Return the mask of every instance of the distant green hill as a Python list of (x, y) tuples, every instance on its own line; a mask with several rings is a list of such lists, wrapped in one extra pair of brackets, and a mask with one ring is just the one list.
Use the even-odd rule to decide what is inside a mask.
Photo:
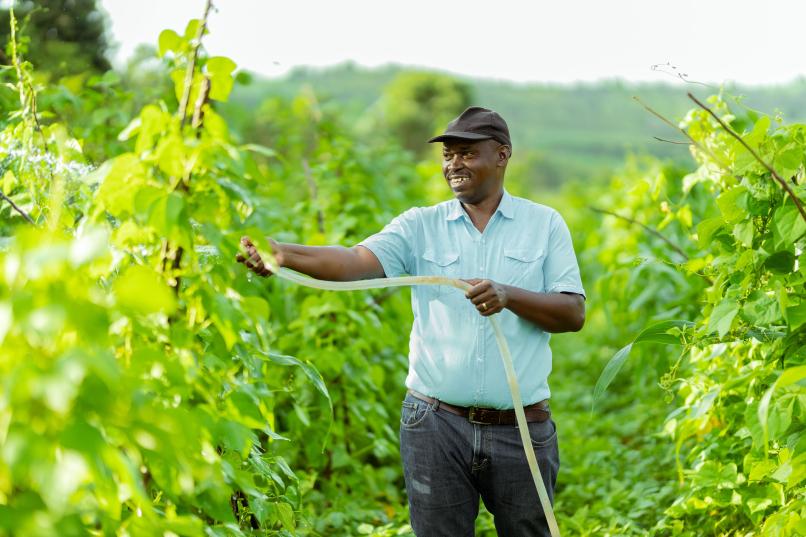
[[(701, 97), (717, 92), (719, 88), (681, 82), (665, 84), (632, 84), (616, 81), (567, 85), (551, 84), (524, 84), (460, 77), (474, 87), (477, 104), (495, 109), (507, 119), (512, 133), (514, 152), (521, 164), (517, 171), (532, 185), (551, 188), (568, 179), (597, 179), (607, 175), (622, 163), (627, 153), (649, 154), (684, 162), (689, 160), (686, 146), (657, 141), (653, 136), (680, 142), (682, 136), (647, 112), (634, 100), (633, 95), (676, 123), (693, 106), (686, 96), (689, 91)], [(234, 93), (232, 106), (251, 111), (269, 96), (293, 97), (305, 86), (312, 88), (320, 100), (338, 107), (349, 118), (357, 121), (381, 96), (384, 86), (405, 68), (396, 65), (367, 70), (349, 63), (325, 69), (297, 68), (285, 77), (277, 79), (255, 79), (251, 85), (239, 87)], [(802, 79), (782, 86), (728, 88), (732, 95), (742, 96), (746, 106), (771, 114), (779, 113), (787, 123), (806, 121), (806, 80)]]

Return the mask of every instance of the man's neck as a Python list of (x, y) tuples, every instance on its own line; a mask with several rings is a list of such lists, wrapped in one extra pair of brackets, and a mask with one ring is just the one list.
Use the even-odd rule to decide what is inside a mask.
[(502, 200), (504, 191), (502, 187), (497, 193), (486, 198), (475, 204), (467, 203), (460, 203), (470, 218), (475, 227), (482, 233)]

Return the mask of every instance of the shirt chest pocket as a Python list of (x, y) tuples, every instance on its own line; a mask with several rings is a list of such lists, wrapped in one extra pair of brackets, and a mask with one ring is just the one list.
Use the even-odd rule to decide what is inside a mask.
[[(421, 270), (419, 275), (428, 276), (439, 276), (456, 279), (461, 277), (460, 272), (460, 258), (458, 252), (434, 250), (427, 250), (422, 255)], [(437, 286), (428, 286), (429, 294), (435, 297), (450, 295), (448, 296), (459, 295), (459, 291), (451, 287), (443, 285)]]
[(503, 265), (505, 283), (521, 287), (528, 290), (539, 292), (544, 291), (544, 283), (543, 266), (545, 258), (545, 250), (529, 248), (508, 248), (504, 250)]

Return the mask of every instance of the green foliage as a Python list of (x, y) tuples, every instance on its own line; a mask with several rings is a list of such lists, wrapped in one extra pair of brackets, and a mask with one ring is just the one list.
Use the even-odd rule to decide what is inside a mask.
[(442, 132), (446, 123), (458, 115), (466, 108), (472, 104), (473, 97), (470, 85), (450, 76), (424, 72), (403, 72), (397, 76), (385, 87), (381, 101), (381, 124), (386, 127), (403, 146), (417, 155), (423, 156), (430, 147), (425, 143), (429, 138)]
[[(515, 157), (510, 162), (508, 176), (523, 182), (531, 193), (542, 197), (546, 191), (559, 192), (563, 186), (580, 181), (585, 184), (607, 185), (610, 175), (621, 166), (629, 153), (647, 154), (675, 161), (679, 165), (689, 165), (688, 155), (676, 144), (658, 141), (654, 137), (677, 142), (679, 138), (632, 99), (635, 95), (669, 118), (683, 117), (691, 105), (680, 85), (659, 83), (641, 84), (618, 81), (573, 84), (518, 83), (463, 77), (456, 78), (470, 87), (474, 104), (496, 109), (508, 120), (515, 148)], [(268, 95), (292, 98), (305, 88), (312, 89), (325, 104), (337, 109), (350, 120), (361, 126), (375, 125), (368, 119), (379, 112), (381, 98), (391, 81), (409, 70), (404, 67), (389, 65), (370, 69), (347, 63), (324, 69), (297, 67), (283, 78), (263, 79), (257, 77), (249, 87), (237, 88), (225, 115), (236, 118), (236, 110), (248, 124), (249, 115)], [(786, 86), (754, 87), (726, 87), (741, 102), (760, 110), (769, 110), (793, 123), (806, 121), (804, 97), (806, 80), (797, 80)], [(367, 134), (377, 136), (379, 131), (369, 128)]]
[[(310, 90), (264, 99), (231, 123), (226, 102), (240, 76), (232, 60), (202, 54), (191, 64), (201, 20), (179, 32), (167, 30), (158, 37), (159, 61), (142, 54), (124, 73), (77, 73), (46, 86), (21, 55), (5, 70), (0, 102), (10, 112), (0, 119), (0, 189), (19, 209), (0, 201), (0, 535), (410, 535), (397, 444), (397, 422), (405, 372), (410, 312), (408, 291), (330, 294), (258, 278), (232, 262), (243, 233), (267, 249), (266, 237), (309, 244), (354, 244), (406, 208), (448, 195), (433, 163), (414, 163), (395, 141), (381, 135), (362, 145), (348, 126), (355, 118)], [(570, 535), (799, 535), (805, 533), (806, 459), (804, 433), (806, 345), (806, 274), (802, 264), (806, 225), (792, 199), (748, 151), (697, 108), (682, 123), (694, 140), (696, 170), (647, 158), (631, 158), (608, 187), (575, 184), (553, 199), (529, 193), (528, 171), (533, 163), (509, 169), (525, 194), (559, 208), (573, 231), (589, 295), (586, 330), (554, 339), (553, 405), (564, 457), (555, 504), (561, 528)], [(806, 127), (788, 125), (714, 97), (709, 103), (781, 176), (802, 201)], [(467, 89), (431, 78), (403, 83), (405, 99), (448, 110)], [(579, 125), (596, 147), (594, 105)], [(494, 535), (491, 516), (478, 519), (478, 535)], [(418, 144), (462, 108), (415, 135)], [(592, 91), (577, 87), (575, 104), (590, 103)], [(546, 122), (568, 120), (568, 110), (558, 107)], [(537, 104), (542, 90), (522, 88)], [(490, 100), (507, 117), (518, 116)], [(189, 100), (183, 103), (190, 66)]]
[[(265, 246), (264, 234), (314, 244), (358, 241), (421, 197), (414, 165), (397, 146), (356, 146), (336, 117), (322, 112), (310, 94), (289, 102), (266, 103), (265, 114), (256, 118), (252, 143), (237, 145), (214, 105), (203, 100), (204, 78), (210, 80), (210, 100), (226, 100), (235, 78), (233, 61), (199, 55), (190, 92), (189, 122), (176, 114), (200, 21), (192, 21), (184, 33), (163, 32), (159, 46), (177, 88), (122, 122), (99, 116), (76, 121), (70, 130), (57, 119), (70, 115), (61, 98), (37, 94), (28, 63), (18, 61), (23, 77), (13, 85), (25, 107), (10, 117), (2, 133), (3, 190), (20, 210), (3, 203), (0, 302), (1, 363), (4, 381), (0, 396), (0, 534), (79, 535), (92, 528), (108, 533), (201, 535), (274, 534), (398, 534), (403, 512), (402, 477), (396, 447), (396, 413), (403, 390), (406, 332), (397, 328), (410, 322), (407, 292), (325, 295), (256, 279), (233, 262), (240, 236), (248, 233)], [(102, 107), (87, 89), (70, 97), (75, 111), (95, 106), (124, 114), (133, 101), (128, 92), (113, 89)], [(84, 152), (89, 140), (103, 163), (93, 167)], [(111, 72), (101, 79), (106, 91), (116, 84)]]
[[(799, 311), (806, 298), (801, 262), (806, 220), (766, 167), (714, 121), (705, 110), (694, 109), (682, 123), (696, 143), (692, 150), (700, 168), (680, 179), (680, 192), (666, 192), (660, 208), (665, 218), (651, 217), (639, 220), (669, 235), (671, 224), (685, 233), (672, 239), (684, 247), (685, 260), (674, 264), (675, 273), (683, 277), (681, 293), (699, 307), (683, 317), (692, 321), (692, 326), (672, 337), (685, 350), (660, 381), (667, 389), (676, 391), (676, 409), (669, 414), (664, 428), (675, 442), (679, 477), (684, 486), (654, 529), (660, 534), (699, 535), (703, 534), (798, 535), (803, 531), (802, 507), (806, 498), (806, 466), (804, 409), (803, 364), (806, 359), (806, 337)], [(708, 100), (716, 113), (730, 121), (765, 163), (775, 163), (796, 198), (804, 199), (802, 160), (804, 152), (803, 125), (773, 125), (769, 117), (747, 111), (737, 119), (720, 97)], [(614, 212), (621, 214), (657, 205), (653, 196), (635, 203), (616, 203)], [(625, 357), (624, 348), (613, 359), (600, 378), (596, 395), (613, 379), (615, 366)], [(682, 317), (672, 303), (650, 309), (659, 317)], [(660, 293), (657, 283), (641, 293), (652, 297)], [(652, 359), (652, 355), (642, 351), (640, 359)]]
[[(23, 0), (16, 2), (15, 9), (17, 18), (23, 21), (23, 49), (30, 61), (36, 65), (42, 72), (55, 78), (90, 71), (96, 73), (103, 72), (111, 68), (106, 53), (109, 46), (105, 29), (105, 14), (99, 9), (96, 0)], [(9, 42), (9, 9), (1, 9), (0, 14), (0, 42), (5, 43)], [(0, 51), (0, 63), (9, 64), (10, 52), (6, 51), (6, 56)]]

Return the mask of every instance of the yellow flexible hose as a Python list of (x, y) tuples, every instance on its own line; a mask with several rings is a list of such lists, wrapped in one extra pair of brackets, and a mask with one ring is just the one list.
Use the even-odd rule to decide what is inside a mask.
[[(504, 335), (496, 319), (491, 315), (488, 319), (492, 326), (503, 362), (515, 412), (522, 443), (528, 464), (552, 537), (560, 537), (560, 532), (537, 462), (529, 435), (521, 396), (510, 352)], [(465, 292), (473, 286), (461, 280), (436, 276), (417, 276), (390, 278), (383, 278), (342, 282), (327, 281), (311, 278), (285, 268), (278, 267), (273, 256), (261, 256), (265, 265), (279, 278), (304, 286), (325, 290), (348, 291), (419, 285), (445, 285), (454, 287)]]

